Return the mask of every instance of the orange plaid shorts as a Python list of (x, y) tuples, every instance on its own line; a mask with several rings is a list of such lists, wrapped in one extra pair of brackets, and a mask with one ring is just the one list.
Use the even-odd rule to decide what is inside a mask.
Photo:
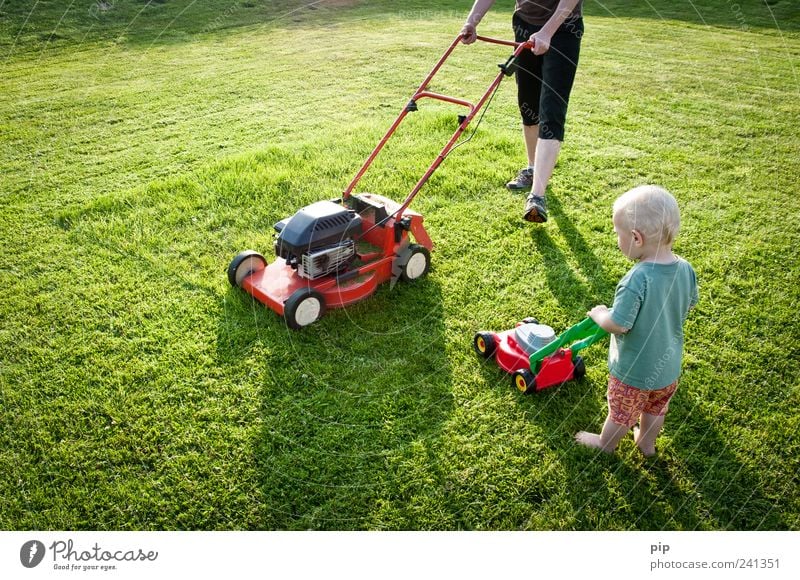
[(634, 426), (642, 413), (658, 416), (666, 415), (670, 401), (677, 388), (677, 381), (661, 389), (655, 390), (645, 390), (627, 385), (615, 377), (609, 375), (607, 396), (610, 416), (613, 422), (630, 428)]

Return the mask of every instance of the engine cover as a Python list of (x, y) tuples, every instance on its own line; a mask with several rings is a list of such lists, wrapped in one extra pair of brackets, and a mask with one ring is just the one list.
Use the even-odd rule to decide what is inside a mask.
[(291, 217), (275, 225), (278, 235), (275, 244), (276, 255), (285, 259), (288, 264), (297, 269), (301, 276), (312, 279), (341, 269), (355, 257), (355, 246), (353, 238), (362, 232), (362, 219), (355, 211), (331, 201), (319, 201), (301, 209)]

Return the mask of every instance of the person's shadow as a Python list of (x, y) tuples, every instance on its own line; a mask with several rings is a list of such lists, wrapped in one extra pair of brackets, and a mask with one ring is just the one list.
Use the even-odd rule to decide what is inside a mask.
[(570, 256), (561, 250), (548, 232), (548, 227), (535, 227), (531, 229), (531, 237), (537, 252), (542, 257), (548, 285), (553, 295), (565, 312), (573, 314), (576, 322), (584, 317), (586, 312), (595, 305), (603, 303), (610, 305), (616, 284), (622, 272), (618, 274), (609, 272), (568, 216), (564, 213), (557, 197), (551, 194), (547, 199), (550, 220), (554, 222), (570, 249)]

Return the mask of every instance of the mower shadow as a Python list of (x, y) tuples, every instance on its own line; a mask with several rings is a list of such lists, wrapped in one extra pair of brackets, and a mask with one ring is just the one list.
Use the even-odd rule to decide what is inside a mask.
[(438, 285), (429, 276), (416, 282), (382, 286), (372, 297), (346, 308), (329, 311), (320, 321), (300, 331), (288, 330), (281, 317), (234, 288), (226, 296), (225, 314), (219, 325), (219, 358), (249, 369), (242, 379), (260, 397), (258, 419), (263, 426), (251, 444), (260, 479), (257, 504), (260, 508), (250, 526), (255, 529), (285, 530), (302, 529), (346, 530), (402, 527), (402, 523), (385, 522), (379, 506), (390, 504), (403, 482), (396, 480), (397, 466), (415, 447), (439, 438), (442, 424), (452, 411), (452, 374), (445, 347), (443, 303)]

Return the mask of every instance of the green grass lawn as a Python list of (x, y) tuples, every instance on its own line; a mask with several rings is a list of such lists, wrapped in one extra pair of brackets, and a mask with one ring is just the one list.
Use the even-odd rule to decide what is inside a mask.
[[(524, 160), (513, 80), (505, 80), (471, 141), (448, 158), (414, 202), (436, 244), (429, 276), (419, 282), (382, 288), (369, 300), (329, 315), (301, 332), (288, 331), (279, 316), (228, 285), (224, 269), (238, 251), (253, 247), (272, 259), (273, 224), (306, 204), (338, 196), (396, 114), (460, 28), (472, 1), (357, 1), (119, 0), (108, 2), (0, 2), (0, 529), (295, 529), (800, 530), (800, 373), (798, 177), (800, 170), (800, 14), (794, 1), (585, 2), (586, 32), (563, 151), (550, 188), (551, 221), (540, 227), (520, 220), (523, 198), (501, 187)], [(532, 396), (521, 396), (494, 365), (480, 362), (470, 347), (475, 330), (503, 330), (532, 315), (560, 330), (580, 320), (592, 305), (611, 302), (616, 283), (630, 265), (617, 249), (610, 221), (611, 203), (624, 190), (651, 181), (671, 189), (682, 207), (683, 227), (675, 250), (696, 266), (702, 299), (688, 321), (684, 373), (654, 460), (643, 460), (628, 437), (613, 457), (575, 446), (575, 431), (599, 428), (605, 416), (606, 343), (586, 350), (587, 378)], [(425, 102), (403, 127), (364, 179), (363, 189), (401, 200), (452, 133), (458, 110)], [(474, 98), (488, 85), (507, 49), (461, 46), (444, 70), (434, 89)], [(481, 33), (509, 38), (512, 2), (501, 0), (483, 22)]]

